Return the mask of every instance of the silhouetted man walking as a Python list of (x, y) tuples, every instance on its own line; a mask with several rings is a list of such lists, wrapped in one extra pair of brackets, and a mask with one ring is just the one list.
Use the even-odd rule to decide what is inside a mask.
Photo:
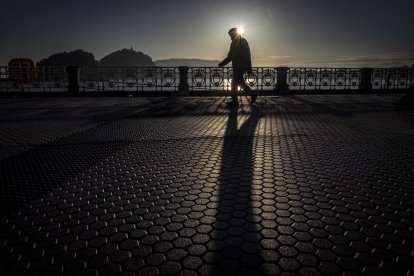
[(229, 52), (227, 56), (218, 66), (222, 67), (226, 65), (230, 62), (232, 62), (233, 74), (231, 89), (232, 91), (232, 99), (231, 104), (238, 104), (237, 97), (237, 92), (238, 86), (241, 86), (243, 90), (249, 92), (251, 95), (251, 103), (254, 103), (257, 97), (257, 93), (255, 92), (245, 83), (243, 75), (246, 72), (250, 74), (252, 73), (251, 60), (250, 49), (246, 39), (242, 38), (237, 28), (231, 28), (228, 33), (230, 36), (232, 41)]

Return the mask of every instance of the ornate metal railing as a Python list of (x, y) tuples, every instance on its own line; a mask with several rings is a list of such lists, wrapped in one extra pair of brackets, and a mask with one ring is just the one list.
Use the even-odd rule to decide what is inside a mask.
[[(188, 74), (189, 86), (191, 91), (227, 90), (230, 90), (232, 81), (233, 73), (232, 68), (200, 67), (189, 68)], [(277, 73), (275, 68), (256, 67), (252, 69), (252, 73), (244, 76), (246, 83), (255, 90), (272, 90), (275, 88), (277, 77)]]
[(409, 87), (414, 86), (414, 68), (408, 69), (401, 68), (395, 69), (390, 69), (384, 68), (386, 69), (373, 69), (372, 72), (371, 78), (373, 89), (404, 89)]
[[(151, 67), (147, 68), (141, 67), (102, 67), (98, 68), (85, 68), (81, 70), (80, 78), (82, 91), (175, 91), (180, 90), (180, 77), (183, 73), (183, 67), (171, 67), (167, 68), (163, 67)], [(230, 90), (233, 73), (232, 68), (200, 67), (185, 67), (186, 83), (190, 91), (221, 91)], [(252, 74), (245, 74), (245, 81), (254, 89), (261, 90), (273, 90), (276, 83), (276, 72), (275, 68), (253, 68)]]
[(65, 67), (59, 66), (49, 66), (47, 67), (35, 67), (31, 68), (19, 67), (0, 67), (0, 92), (66, 92), (68, 84), (67, 75)]
[[(92, 68), (80, 68), (77, 84), (80, 92), (103, 91), (124, 92), (159, 91), (173, 92), (182, 91), (199, 92), (208, 91), (227, 91), (231, 89), (231, 85), (233, 73), (230, 67), (221, 68), (215, 67), (96, 67)], [(254, 67), (251, 74), (245, 74), (245, 80), (254, 90), (312, 90), (321, 91), (336, 90), (403, 89), (414, 86), (414, 68), (320, 68)], [(68, 71), (65, 67), (35, 67), (31, 68), (17, 67), (0, 67), (0, 92), (66, 92), (69, 84)]]
[(360, 70), (355, 68), (308, 68), (289, 68), (288, 71), (288, 84), (290, 89), (311, 90), (316, 90), (347, 89), (358, 89), (360, 84), (360, 79), (361, 77)]
[(97, 68), (83, 68), (80, 72), (80, 90), (83, 91), (159, 91), (176, 91), (178, 86), (179, 73), (177, 69), (173, 67), (169, 68), (153, 67), (143, 68), (145, 67), (99, 67)]
[(369, 73), (364, 77), (368, 77), (367, 88), (376, 89), (404, 89), (414, 85), (414, 70), (409, 68), (390, 68), (376, 69), (366, 68), (362, 69), (356, 68), (289, 68), (287, 80), (290, 89), (309, 90), (337, 90), (360, 89), (363, 82), (363, 73)]

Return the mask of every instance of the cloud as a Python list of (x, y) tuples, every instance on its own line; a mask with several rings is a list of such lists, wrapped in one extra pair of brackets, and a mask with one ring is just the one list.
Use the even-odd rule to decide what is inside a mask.
[(414, 59), (414, 55), (412, 55), (404, 53), (399, 53), (401, 54), (386, 54), (379, 56), (342, 56), (338, 57), (335, 61), (339, 63), (342, 62), (392, 62), (403, 61), (412, 60)]
[(283, 60), (289, 59), (292, 57), (288, 56), (266, 56), (264, 57), (257, 58), (254, 60), (261, 61), (266, 61)]
[(269, 8), (265, 7), (259, 7), (254, 11), (253, 15), (256, 20), (259, 19), (263, 20), (264, 19), (269, 21), (273, 20), (274, 16), (272, 11)]
[(295, 66), (294, 62), (294, 58), (290, 56), (283, 56), (273, 55), (271, 56), (265, 56), (259, 57), (254, 59), (253, 65), (256, 66), (268, 67), (281, 66)]
[(292, 56), (272, 55), (259, 57), (254, 59), (255, 66), (271, 66), (269, 67), (278, 66), (301, 67), (375, 67), (393, 67), (406, 65), (410, 66), (414, 64), (414, 53), (406, 52), (387, 52), (387, 53), (376, 55), (345, 55), (339, 56), (329, 59), (322, 59), (306, 60)]
[(322, 60), (315, 60), (305, 61), (301, 64), (306, 65), (334, 66), (350, 66), (361, 67), (365, 66), (376, 67), (390, 67), (395, 66), (410, 65), (414, 64), (414, 53), (404, 52), (394, 52), (390, 53), (385, 53), (380, 55), (360, 56), (357, 55), (353, 56), (338, 56), (337, 58)]
[(266, 14), (268, 18), (273, 19), (273, 14), (271, 10), (269, 8), (265, 8), (265, 14)]

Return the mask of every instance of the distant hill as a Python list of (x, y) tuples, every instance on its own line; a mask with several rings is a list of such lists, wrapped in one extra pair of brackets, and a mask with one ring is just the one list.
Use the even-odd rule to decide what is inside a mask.
[(65, 52), (54, 54), (47, 58), (41, 60), (36, 64), (39, 66), (63, 66), (74, 65), (88, 67), (102, 66), (127, 67), (176, 67), (180, 66), (199, 67), (217, 67), (219, 60), (193, 59), (178, 58), (164, 59), (155, 61), (149, 56), (140, 51), (136, 51), (132, 49), (124, 49), (113, 52), (103, 57), (98, 63), (93, 54), (79, 49), (71, 52)]
[(152, 67), (156, 66), (151, 57), (139, 51), (136, 51), (132, 49), (124, 49), (111, 53), (103, 58), (99, 61), (100, 66), (120, 66), (141, 67)]
[(156, 65), (162, 67), (176, 67), (180, 66), (199, 67), (217, 67), (217, 66), (220, 61), (216, 60), (195, 59), (187, 59), (174, 58), (170, 59), (166, 59), (154, 61)]
[(98, 66), (98, 62), (95, 59), (94, 54), (78, 49), (80, 50), (75, 50), (71, 52), (65, 52), (53, 54), (49, 57), (41, 60), (35, 65), (39, 66), (66, 66), (71, 65), (82, 66), (86, 66), (91, 67)]
[(411, 64), (411, 68), (409, 65), (406, 65), (398, 67), (396, 68), (404, 68), (405, 69), (414, 68), (414, 63), (412, 66)]

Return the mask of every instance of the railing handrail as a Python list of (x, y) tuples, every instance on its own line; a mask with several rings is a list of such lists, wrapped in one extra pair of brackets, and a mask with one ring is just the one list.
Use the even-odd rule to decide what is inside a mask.
[[(406, 70), (410, 71), (414, 70), (414, 67), (317, 67), (297, 66), (293, 66), (289, 67), (285, 66), (252, 66), (252, 69), (257, 69), (261, 68), (266, 69), (270, 69), (285, 68), (294, 69), (317, 70), (359, 70), (363, 69), (382, 70)], [(107, 68), (134, 69), (151, 68), (158, 69), (158, 68), (162, 69), (164, 68), (169, 69), (173, 68), (177, 69), (181, 67), (192, 68), (220, 69), (228, 68), (232, 69), (232, 66), (226, 66), (222, 67), (214, 66), (78, 66), (81, 68)], [(57, 68), (66, 69), (67, 66), (55, 65), (43, 65), (27, 68), (20, 66), (10, 66), (6, 65), (4, 66), (0, 66), (0, 68), (13, 68), (26, 69), (24, 70), (30, 69), (32, 70), (38, 68)]]

